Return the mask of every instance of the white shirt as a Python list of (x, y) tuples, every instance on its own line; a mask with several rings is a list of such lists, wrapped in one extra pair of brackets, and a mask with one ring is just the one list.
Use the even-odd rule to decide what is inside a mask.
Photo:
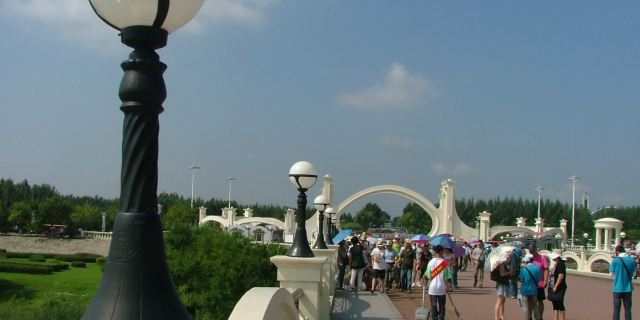
[[(443, 270), (436, 276), (430, 280), (428, 293), (431, 295), (445, 295), (446, 291), (445, 274), (446, 270)], [(445, 260), (441, 258), (435, 258), (431, 259), (427, 266), (427, 271), (429, 273), (442, 263)]]
[(384, 270), (386, 269), (385, 258), (384, 260), (385, 254), (385, 249), (380, 250), (377, 246), (371, 253), (371, 257), (373, 261), (373, 268), (377, 270)]

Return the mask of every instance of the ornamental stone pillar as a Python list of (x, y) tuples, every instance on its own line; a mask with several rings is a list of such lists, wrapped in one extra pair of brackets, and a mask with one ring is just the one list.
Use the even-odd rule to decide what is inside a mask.
[(203, 222), (202, 222), (206, 216), (207, 207), (200, 207), (199, 210), (199, 220), (198, 225), (202, 225)]
[(330, 309), (321, 310), (321, 300), (328, 300), (328, 297), (323, 295), (322, 285), (323, 281), (323, 265), (326, 263), (327, 257), (321, 257), (305, 258), (282, 256), (273, 256), (269, 260), (277, 266), (277, 279), (280, 283), (280, 287), (288, 289), (292, 293), (298, 289), (302, 289), (304, 293), (300, 299), (298, 307), (302, 317), (306, 319), (327, 319)]
[(326, 257), (326, 261), (322, 267), (322, 278), (321, 289), (323, 298), (319, 300), (320, 319), (325, 320), (329, 320), (330, 318), (331, 303), (330, 298), (335, 290), (335, 281), (333, 281), (335, 275), (333, 266), (337, 264), (337, 260), (334, 260), (334, 256), (337, 256), (337, 249), (311, 249), (316, 257)]
[(490, 219), (491, 213), (487, 212), (488, 211), (484, 211), (480, 213), (479, 212), (480, 228), (480, 240), (486, 241), (490, 240), (490, 233), (489, 235), (490, 227)]
[(595, 227), (595, 250), (598, 251), (602, 250), (602, 241), (601, 236), (602, 228), (597, 227), (596, 229)]
[(520, 217), (516, 219), (516, 226), (519, 227), (526, 227), (526, 218), (522, 217)]

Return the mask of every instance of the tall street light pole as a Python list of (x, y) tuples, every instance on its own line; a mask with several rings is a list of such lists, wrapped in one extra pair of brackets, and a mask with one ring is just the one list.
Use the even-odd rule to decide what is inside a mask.
[(194, 196), (194, 187), (195, 183), (196, 171), (201, 168), (199, 167), (194, 164), (188, 168), (192, 170), (192, 175), (191, 194), (191, 198), (190, 207), (193, 208)]
[(314, 200), (314, 206), (318, 212), (319, 225), (318, 228), (318, 236), (315, 244), (313, 248), (316, 249), (328, 249), (325, 241), (324, 232), (324, 222), (325, 218), (324, 213), (326, 209), (330, 204), (327, 198), (323, 195), (318, 195)]
[(231, 183), (237, 179), (233, 177), (227, 177), (228, 185), (228, 208), (231, 208)]
[(113, 226), (113, 234), (102, 280), (90, 305), (81, 319), (190, 319), (189, 315), (179, 298), (172, 281), (166, 258), (161, 220), (157, 212), (157, 203), (159, 114), (164, 110), (162, 105), (166, 97), (166, 88), (163, 76), (166, 66), (155, 51), (166, 45), (169, 33), (181, 27), (194, 17), (203, 4), (203, 0), (183, 0), (179, 1), (159, 0), (138, 1), (134, 0), (90, 0), (90, 4), (97, 15), (110, 26), (118, 30), (123, 44), (134, 49), (128, 59), (120, 65), (124, 72), (119, 89), (119, 96), (122, 103), (120, 108), (124, 115), (122, 153), (120, 207)]
[(537, 215), (538, 219), (541, 219), (541, 192), (545, 190), (540, 186), (537, 186), (535, 190), (538, 191), (538, 204)]
[(574, 239), (575, 223), (575, 189), (576, 181), (581, 179), (581, 178), (574, 175), (570, 176), (572, 177), (567, 178), (572, 181), (572, 224), (571, 237), (571, 241), (572, 245), (575, 245)]

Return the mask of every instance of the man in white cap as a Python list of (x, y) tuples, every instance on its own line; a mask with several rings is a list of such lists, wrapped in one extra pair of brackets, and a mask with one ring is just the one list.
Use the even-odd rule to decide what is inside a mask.
[(371, 255), (373, 267), (373, 277), (371, 286), (370, 291), (373, 295), (377, 284), (377, 280), (379, 280), (380, 286), (380, 292), (385, 294), (385, 273), (386, 269), (385, 254), (385, 249), (384, 244), (382, 239), (378, 239), (376, 243), (376, 248), (372, 249)]
[(533, 319), (537, 320), (542, 319), (539, 309), (537, 306), (537, 294), (538, 292), (537, 287), (539, 282), (544, 278), (541, 269), (536, 264), (532, 263), (533, 255), (527, 254), (522, 259), (523, 266), (520, 271), (519, 278), (520, 282), (522, 283), (520, 289), (522, 308), (525, 320), (531, 320), (533, 315)]

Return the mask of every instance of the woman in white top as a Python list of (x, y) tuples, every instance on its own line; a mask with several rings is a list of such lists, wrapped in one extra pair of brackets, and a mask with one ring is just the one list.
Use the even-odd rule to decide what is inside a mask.
[(381, 289), (380, 290), (381, 293), (385, 293), (385, 271), (387, 266), (385, 262), (385, 249), (383, 241), (379, 239), (376, 244), (376, 248), (371, 252), (371, 257), (373, 265), (373, 276), (372, 283), (370, 291), (373, 294), (375, 290), (377, 281), (379, 279)]

